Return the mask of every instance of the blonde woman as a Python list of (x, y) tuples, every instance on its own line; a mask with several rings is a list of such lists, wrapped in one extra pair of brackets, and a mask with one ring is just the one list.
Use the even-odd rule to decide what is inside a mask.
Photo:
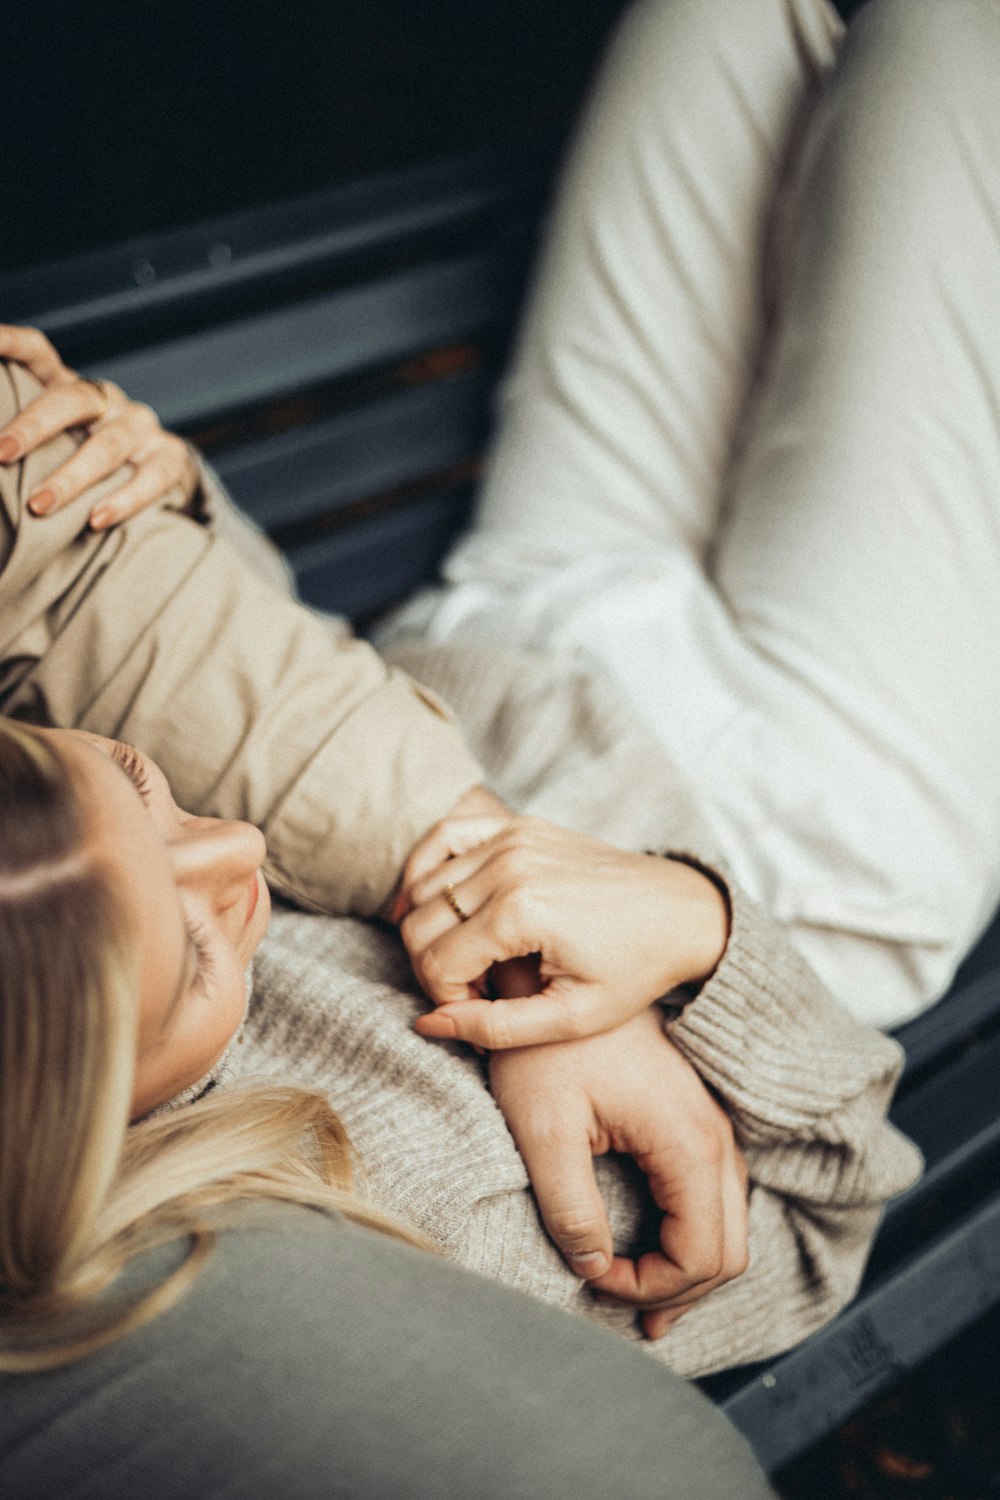
[[(0, 1333), (0, 1483), (7, 1491), (62, 1494), (88, 1456), (96, 1492), (158, 1493), (162, 1444), (192, 1493), (260, 1494), (254, 1464), (270, 1463), (281, 1495), (329, 1494), (331, 1466), (348, 1494), (411, 1493), (663, 1493), (662, 1411), (672, 1412), (671, 1450), (702, 1454), (667, 1474), (677, 1494), (755, 1493), (740, 1456), (686, 1391), (565, 1327), (562, 1319), (370, 1229), (422, 1240), (467, 1266), (638, 1339), (675, 1368), (693, 1374), (786, 1347), (828, 1317), (853, 1293), (884, 1198), (914, 1178), (917, 1157), (883, 1120), (901, 1058), (893, 1043), (849, 1019), (719, 868), (670, 766), (611, 692), (519, 654), (432, 651), (415, 664), (460, 701), (488, 766), (471, 758), (438, 700), (281, 595), (272, 559), (261, 579), (218, 537), (209, 475), (197, 500), (205, 524), (160, 504), (110, 530), (89, 529), (93, 489), (46, 517), (31, 509), (38, 488), (103, 435), (45, 439), (46, 409), (78, 422), (95, 396), (36, 335), (8, 332), (26, 361), (3, 368), (8, 432), (30, 449), (1, 469), (0, 682), (7, 712), (81, 730), (3, 727), (0, 917), (3, 927)], [(394, 913), (425, 983), (467, 982), (510, 954), (541, 953), (548, 983), (539, 1011), (560, 996), (605, 1033), (493, 1054), (488, 1092), (478, 1060), (459, 1046), (431, 1047), (413, 1028), (433, 1029), (399, 946), (381, 929), (332, 912)], [(383, 764), (352, 749), (352, 708), (364, 715), (384, 688), (399, 696), (383, 757), (420, 756), (425, 714), (444, 756), (442, 780), (407, 805), (407, 776), (373, 817)], [(533, 809), (617, 839), (617, 848), (536, 818), (514, 817), (478, 785), (485, 774)], [(318, 914), (282, 912), (260, 953), (247, 1023), (245, 972), (267, 918), (268, 883)], [(117, 392), (113, 419), (155, 449), (173, 443)], [(345, 1137), (329, 1112), (335, 1103), (365, 1175), (366, 1206), (350, 1196)], [(183, 811), (147, 747), (158, 750), (197, 801), (197, 817)], [(485, 858), (508, 884), (503, 900), (479, 904), (475, 880)], [(417, 838), (399, 891), (400, 863), (431, 803), (464, 804)], [(369, 681), (344, 707), (335, 682), (342, 661)], [(236, 811), (257, 810), (271, 847)], [(255, 1407), (278, 1411), (272, 1444)]]
[(151, 765), (137, 772), (130, 750), (87, 734), (39, 731), (0, 720), (0, 1491), (10, 1496), (215, 1495), (310, 1500), (314, 1497), (557, 1495), (698, 1496), (770, 1493), (741, 1441), (690, 1387), (592, 1330), (412, 1248), (414, 1233), (366, 1204), (352, 1191), (348, 1142), (327, 1102), (316, 1094), (278, 1085), (215, 1092), (176, 1112), (133, 1120), (151, 1100), (192, 1080), (225, 1044), (244, 1013), (244, 969), (268, 921), (260, 835), (248, 825), (182, 819), (168, 803)]
[[(273, 1494), (384, 1493), (386, 1436), (408, 1450), (387, 1462), (418, 1478), (390, 1481), (407, 1493), (513, 1493), (546, 1464), (545, 1493), (596, 1493), (620, 1463), (615, 1493), (724, 1494), (743, 1458), (727, 1440), (706, 1460), (701, 1419), (680, 1405), (672, 1459), (689, 1434), (700, 1454), (692, 1471), (676, 1472), (646, 1433), (653, 1395), (672, 1410), (674, 1387), (631, 1376), (609, 1349), (564, 1334), (560, 1323), (497, 1299), (488, 1282), (451, 1281), (425, 1250), (400, 1259), (371, 1230), (439, 1248), (547, 1298), (630, 1332), (624, 1312), (588, 1305), (534, 1218), (523, 1170), (472, 1058), (455, 1051), (440, 1057), (409, 1026), (420, 1005), (401, 987), (400, 960), (370, 928), (287, 913), (258, 969), (254, 1007), (244, 1032), (252, 1081), (239, 1087), (239, 1059), (209, 1078), (245, 1013), (245, 970), (268, 923), (261, 836), (248, 824), (191, 817), (176, 806), (159, 768), (131, 747), (84, 732), (39, 730), (0, 720), (0, 926), (5, 957), (0, 998), (0, 1203), (0, 1478), (11, 1493), (58, 1494), (78, 1481), (83, 1427), (93, 1492), (161, 1493), (157, 1451), (200, 1455), (194, 1493), (260, 1494), (256, 1463), (275, 1474)], [(749, 1197), (753, 1265), (740, 1281), (674, 1297), (656, 1353), (692, 1371), (764, 1352), (814, 1327), (853, 1289), (882, 1196), (913, 1176), (914, 1153), (879, 1120), (899, 1061), (894, 1045), (848, 1020), (779, 949), (733, 890), (734, 930), (716, 973), (669, 1027), (679, 1056), (661, 1070), (657, 1054), (671, 1049), (651, 1011), (596, 1039), (548, 1046), (497, 1055), (494, 1090), (540, 1096), (561, 1070), (591, 1083), (617, 1049), (627, 1090), (699, 1088), (683, 1052), (701, 1059), (731, 1106), (754, 1175)], [(649, 858), (603, 849), (606, 941), (621, 967), (614, 895), (625, 882), (626, 907), (663, 893)], [(325, 1097), (280, 1082), (311, 1074), (353, 1113), (351, 1129), (375, 1199), (406, 1211), (409, 1229), (352, 1195), (347, 1140)], [(601, 1178), (622, 1250), (643, 1244), (634, 1182), (612, 1163)], [(580, 840), (551, 828), (545, 838), (548, 891), (580, 882)], [(565, 963), (586, 977), (593, 935), (565, 913), (556, 926)], [(720, 1046), (711, 1032), (744, 1014), (747, 1032)], [(484, 1416), (518, 1451), (481, 1446)], [(254, 1403), (280, 1409), (273, 1448)], [(461, 1420), (458, 1455), (441, 1456), (442, 1418), (450, 1439)], [(663, 922), (660, 961), (669, 968), (672, 936)], [(530, 821), (524, 849), (549, 826)]]
[[(394, 1208), (455, 1257), (650, 1340), (663, 1359), (692, 1372), (756, 1356), (799, 1338), (851, 1294), (883, 1199), (913, 1176), (914, 1156), (882, 1123), (899, 1056), (893, 1046), (840, 1011), (726, 872), (684, 790), (685, 772), (645, 737), (618, 697), (584, 675), (513, 653), (412, 646), (403, 659), (458, 704), (489, 775), (511, 800), (632, 847), (685, 855), (668, 861), (592, 843), (544, 822), (510, 818), (479, 786), (483, 773), (459, 748), (439, 702), (297, 613), (267, 585), (251, 582), (215, 537), (224, 511), (175, 444), (164, 468), (128, 492), (166, 442), (120, 393), (77, 380), (46, 347), (8, 329), (5, 353), (37, 368), (41, 396), (17, 369), (0, 460), (7, 463), (3, 702), (17, 716), (124, 735), (164, 762), (184, 804), (260, 822), (269, 838), (268, 879), (279, 892), (316, 911), (403, 916), (403, 934), (425, 988), (446, 1006), (416, 1023), (429, 1035), (524, 1043), (604, 1027), (605, 1034), (496, 1053), (488, 1063), (493, 1090), (522, 1152), (518, 1157), (471, 1058), (456, 1048), (428, 1049), (411, 1031), (420, 1009), (393, 947), (370, 929), (285, 913), (258, 963), (259, 995), (238, 1050), (224, 1059), (219, 1081), (263, 1073), (319, 1084), (346, 1118), (377, 1204)], [(354, 713), (385, 688), (437, 729), (449, 774), (397, 776), (413, 735), (387, 711), (388, 746), (350, 727)], [(498, 959), (540, 951), (546, 992), (527, 1006), (480, 1007), (481, 977)], [(199, 1096), (192, 1111), (167, 1114), (178, 1137), (227, 1091), (183, 1069), (134, 1102), (137, 1108)], [(590, 1153), (611, 1148), (640, 1159), (653, 1192), (652, 1239), (644, 1238), (635, 1187), (613, 1167), (600, 1173), (615, 1235), (595, 1186)], [(321, 685), (340, 650), (365, 681), (346, 707)], [(196, 524), (161, 504), (135, 514), (174, 477)], [(96, 423), (90, 443), (38, 443), (74, 422)], [(573, 1265), (569, 1270), (544, 1237), (527, 1185), (526, 1162), (551, 1236)], [(155, 767), (138, 751), (133, 770), (162, 789)], [(556, 753), (572, 727), (574, 779)], [(594, 1307), (583, 1281), (613, 1295), (615, 1307)], [(648, 1002), (669, 991), (673, 1008), (654, 1012)], [(472, 793), (455, 818), (434, 819)]]
[[(486, 971), (519, 954), (541, 953), (546, 991), (529, 1005), (544, 1025), (578, 1015), (577, 1039), (493, 1054), (488, 1094), (476, 1059), (459, 1047), (431, 1048), (413, 1031), (440, 1032), (440, 1012), (425, 1015), (398, 946), (376, 928), (283, 912), (258, 960), (255, 1006), (217, 1081), (264, 1076), (318, 1087), (337, 1106), (362, 1161), (374, 1203), (404, 1219), (450, 1257), (638, 1337), (685, 1374), (707, 1370), (784, 1348), (831, 1315), (854, 1290), (883, 1199), (912, 1179), (917, 1161), (883, 1119), (899, 1063), (898, 1047), (839, 1011), (765, 918), (718, 866), (673, 768), (606, 687), (521, 655), (435, 650), (413, 664), (459, 703), (486, 770), (464, 748), (436, 700), (250, 572), (214, 530), (159, 505), (109, 531), (79, 528), (95, 504), (92, 490), (53, 516), (32, 514), (39, 483), (76, 457), (76, 439), (61, 435), (0, 474), (9, 539), (0, 592), (6, 710), (24, 719), (58, 721), (110, 739), (69, 745), (116, 786), (133, 775), (132, 826), (115, 835), (133, 885), (148, 894), (145, 942), (166, 959), (157, 929), (170, 905), (139, 855), (162, 843), (182, 908), (192, 905), (189, 884), (234, 835), (245, 851), (221, 897), (223, 923), (195, 899), (189, 946), (174, 916), (170, 1023), (137, 1058), (133, 1113), (200, 1098), (243, 1012), (242, 971), (266, 913), (259, 864), (276, 890), (319, 913), (393, 911), (425, 987), (476, 994)], [(417, 729), (387, 721), (387, 738), (359, 764), (353, 721), (335, 682), (341, 660), (433, 719), (439, 743), (471, 781), (487, 776), (536, 817), (515, 817), (486, 792), (419, 838), (398, 891), (398, 826), (413, 828), (405, 774), (391, 799), (386, 765), (408, 755)], [(7, 367), (8, 392), (31, 424), (58, 398), (64, 410), (95, 399), (92, 386), (55, 365), (41, 393), (23, 364)], [(195, 800), (197, 818), (181, 811), (152, 751)], [(26, 358), (58, 360), (37, 336), (20, 334)], [(114, 419), (126, 425), (145, 417), (114, 392)], [(266, 844), (234, 814), (252, 807), (266, 826)], [(624, 1172), (621, 1156), (638, 1161), (652, 1199)], [(600, 843), (556, 824), (582, 825), (617, 844)], [(223, 505), (206, 474), (202, 510)], [(347, 699), (366, 719), (373, 693)], [(484, 900), (482, 879), (505, 888)], [(628, 851), (656, 847), (673, 859)]]

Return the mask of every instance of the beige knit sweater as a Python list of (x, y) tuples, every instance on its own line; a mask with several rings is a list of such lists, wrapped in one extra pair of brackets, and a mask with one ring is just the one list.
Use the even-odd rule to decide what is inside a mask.
[[(760, 1358), (789, 1347), (828, 1319), (854, 1294), (884, 1199), (906, 1187), (919, 1172), (919, 1155), (883, 1119), (901, 1061), (897, 1044), (856, 1022), (834, 1002), (773, 924), (730, 883), (732, 933), (723, 960), (700, 994), (665, 1023), (671, 1038), (727, 1103), (751, 1168), (750, 1267), (742, 1277), (704, 1298), (659, 1341), (642, 1346), (688, 1376)], [(640, 1337), (629, 1310), (599, 1308), (545, 1235), (517, 1149), (486, 1086), (482, 1061), (462, 1046), (428, 1043), (410, 1025), (423, 1003), (396, 935), (359, 921), (279, 911), (258, 957), (248, 1023), (224, 1066), (225, 1080), (270, 1075), (325, 1090), (348, 1128), (372, 1199), (415, 1225), (450, 1258), (635, 1338)], [(630, 847), (687, 852), (718, 868), (674, 769), (610, 689), (555, 662), (523, 654), (413, 644), (394, 652), (399, 663), (454, 705), (494, 785), (512, 804)], [(643, 1180), (630, 1161), (612, 1157), (596, 1163), (618, 1247), (633, 1253), (650, 1221)]]

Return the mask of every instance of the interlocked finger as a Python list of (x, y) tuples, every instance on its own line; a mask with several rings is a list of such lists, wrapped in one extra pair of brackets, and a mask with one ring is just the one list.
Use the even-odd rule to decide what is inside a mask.
[(93, 485), (106, 478), (120, 468), (127, 458), (130, 447), (129, 434), (122, 423), (111, 420), (103, 423), (81, 447), (63, 464), (49, 475), (43, 486), (28, 499), (29, 508), (35, 515), (44, 515), (61, 508)]
[(181, 505), (193, 486), (185, 481), (186, 477), (175, 455), (161, 452), (146, 460), (132, 459), (133, 477), (117, 489), (94, 510), (89, 520), (93, 530), (102, 530), (115, 525), (155, 503), (169, 501), (173, 498)]
[(407, 909), (430, 899), (440, 891), (446, 881), (456, 884), (463, 876), (460, 872), (448, 873), (455, 858), (490, 841), (504, 825), (504, 820), (492, 814), (475, 817), (451, 818), (444, 820), (425, 837), (407, 863), (402, 883)]
[(48, 387), (9, 422), (0, 441), (0, 455), (5, 463), (18, 460), (66, 430), (87, 425), (103, 412), (106, 404), (90, 382), (72, 377)]
[(450, 883), (446, 883), (443, 889), (443, 893), (453, 911), (460, 921), (469, 921), (469, 914), (461, 904), (455, 891), (454, 886)]
[[(608, 1274), (595, 1285), (600, 1299), (639, 1307), (644, 1332), (648, 1338), (662, 1337), (676, 1320), (710, 1292), (741, 1275), (748, 1265), (748, 1174), (743, 1154), (731, 1148), (723, 1153), (719, 1177), (703, 1171), (697, 1189), (690, 1191), (666, 1214), (661, 1229), (661, 1251), (642, 1256), (635, 1262), (617, 1257)], [(687, 1223), (687, 1233), (677, 1235), (676, 1226)]]
[(470, 920), (479, 910), (480, 902), (469, 882), (443, 882), (436, 894), (413, 908), (399, 925), (406, 947), (414, 960), (442, 938)]
[[(401, 934), (422, 987), (437, 1006), (480, 1000), (487, 987), (487, 975), (494, 964), (534, 951), (533, 945), (506, 944), (496, 914), (499, 903), (491, 897), (487, 884), (472, 879), (453, 887), (454, 905), (444, 891), (410, 912), (400, 923)], [(432, 1029), (424, 1034), (455, 1035), (448, 1032), (436, 1032)]]
[[(410, 888), (410, 898), (414, 906), (424, 905), (443, 893), (448, 885), (454, 889), (474, 876), (498, 852), (500, 831), (491, 820), (480, 820), (465, 830), (466, 840), (463, 847), (455, 849), (430, 871), (415, 879)], [(462, 843), (462, 830), (454, 829), (452, 843)]]

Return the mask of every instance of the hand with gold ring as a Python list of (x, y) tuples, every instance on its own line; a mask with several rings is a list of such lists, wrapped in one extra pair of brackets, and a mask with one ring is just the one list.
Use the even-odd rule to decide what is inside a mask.
[[(451, 857), (411, 882), (411, 911), (402, 919), (401, 932), (419, 982), (438, 1008), (417, 1019), (416, 1028), (427, 1037), (462, 1040), (493, 1050), (568, 1040), (618, 1027), (676, 987), (705, 980), (716, 967), (728, 940), (728, 902), (716, 882), (685, 861), (624, 851), (536, 818), (513, 816), (502, 822), (438, 831)], [(486, 996), (502, 996), (502, 1003), (489, 1003)]]
[(89, 432), (74, 454), (52, 471), (28, 498), (28, 509), (36, 516), (52, 515), (78, 499), (100, 481), (113, 480), (87, 517), (93, 530), (104, 530), (167, 498), (180, 510), (190, 502), (198, 483), (197, 464), (185, 441), (163, 430), (154, 412), (144, 404), (130, 400), (113, 382), (81, 376), (66, 365), (46, 336), (37, 329), (0, 325), (0, 358), (24, 365), (39, 381), (43, 390), (0, 431), (0, 465), (18, 462), (61, 433), (82, 428)]
[(469, 920), (469, 915), (461, 905), (459, 901), (453, 886), (449, 883), (445, 883), (442, 892), (458, 919), (463, 922)]
[[(484, 977), (479, 981), (478, 988), (482, 997), (488, 999), (527, 997), (536, 993), (540, 984), (538, 954), (532, 954), (495, 962)], [(469, 921), (469, 915), (462, 906), (452, 885), (445, 883), (442, 893), (460, 922)], [(483, 1052), (483, 1048), (475, 1044), (476, 1050)]]

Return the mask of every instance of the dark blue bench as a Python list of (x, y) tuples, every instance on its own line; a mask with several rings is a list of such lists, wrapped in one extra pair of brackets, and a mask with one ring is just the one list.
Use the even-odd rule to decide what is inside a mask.
[[(239, 502), (286, 548), (306, 600), (364, 623), (428, 577), (467, 513), (489, 425), (489, 394), (504, 357), (550, 175), (551, 151), (522, 156), (478, 155), (413, 170), (0, 278), (0, 317), (44, 327), (71, 362), (118, 381), (205, 448)], [(892, 1115), (927, 1155), (928, 1175), (888, 1210), (859, 1298), (833, 1324), (784, 1358), (705, 1382), (772, 1473), (1000, 1301), (1000, 928), (994, 927), (967, 961), (949, 998), (899, 1033), (909, 1060)]]

